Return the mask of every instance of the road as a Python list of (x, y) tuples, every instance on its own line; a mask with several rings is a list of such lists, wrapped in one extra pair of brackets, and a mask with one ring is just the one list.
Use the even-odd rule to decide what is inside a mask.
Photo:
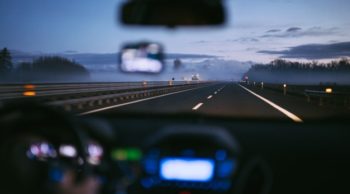
[(284, 96), (279, 93), (241, 85), (237, 83), (229, 82), (231, 83), (218, 83), (205, 87), (178, 92), (161, 96), (149, 98), (103, 108), (83, 113), (84, 114), (98, 115), (102, 113), (106, 114), (118, 112), (135, 112), (172, 113), (195, 112), (204, 114), (225, 116), (242, 118), (278, 118), (289, 119), (295, 122), (303, 122), (304, 119), (317, 118), (334, 114), (339, 114), (339, 110), (325, 107), (321, 107), (314, 104), (307, 103), (305, 99), (291, 96)]

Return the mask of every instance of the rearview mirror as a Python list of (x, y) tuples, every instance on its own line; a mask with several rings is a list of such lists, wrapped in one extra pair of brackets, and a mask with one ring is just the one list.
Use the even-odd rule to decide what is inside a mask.
[(155, 26), (166, 26), (170, 27), (181, 26), (203, 26), (222, 25), (225, 21), (225, 10), (221, 0), (129, 0), (122, 5), (120, 19), (123, 24), (130, 25)]
[(134, 73), (159, 73), (163, 70), (164, 60), (163, 48), (160, 44), (154, 43), (141, 42), (143, 43), (137, 43), (125, 44), (122, 48), (119, 54), (119, 62), (121, 71), (125, 72)]

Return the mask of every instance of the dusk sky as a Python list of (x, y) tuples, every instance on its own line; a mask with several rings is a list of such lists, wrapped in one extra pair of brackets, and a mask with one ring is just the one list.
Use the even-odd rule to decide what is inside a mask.
[[(163, 43), (168, 53), (208, 54), (241, 61), (249, 61), (266, 62), (281, 56), (288, 58), (300, 57), (301, 50), (306, 48), (307, 53), (302, 53), (304, 59), (317, 59), (334, 58), (343, 55), (350, 56), (350, 0), (225, 0), (229, 12), (227, 25), (222, 28), (203, 28), (199, 29), (183, 28), (176, 29), (156, 28), (131, 28), (120, 25), (116, 19), (118, 7), (122, 1), (117, 0), (0, 0), (0, 47), (29, 52), (60, 53), (67, 51), (75, 51), (81, 53), (113, 53), (118, 51), (124, 42), (147, 40)], [(329, 50), (329, 55), (325, 56), (316, 55), (315, 50)]]

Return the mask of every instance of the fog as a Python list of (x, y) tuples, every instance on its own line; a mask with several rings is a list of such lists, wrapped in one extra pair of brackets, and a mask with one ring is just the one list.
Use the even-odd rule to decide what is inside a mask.
[(279, 73), (271, 72), (260, 72), (250, 73), (248, 77), (250, 81), (260, 82), (282, 84), (284, 83), (300, 85), (312, 85), (327, 84), (350, 85), (350, 74), (347, 72), (310, 72), (290, 71), (288, 72)]
[[(56, 75), (49, 75), (44, 72), (29, 76), (24, 76), (27, 78), (22, 80), (22, 76), (17, 74), (13, 80), (14, 81), (33, 81), (40, 82), (44, 77), (46, 81), (55, 82), (116, 82), (139, 81), (166, 81), (174, 79), (176, 81), (191, 80), (193, 75), (199, 75), (200, 80), (233, 80), (238, 81), (242, 76), (250, 67), (253, 63), (243, 63), (238, 61), (222, 59), (216, 56), (193, 54), (166, 54), (165, 57), (166, 57), (163, 71), (158, 74), (127, 73), (121, 72), (118, 66), (116, 53), (106, 54), (33, 54), (16, 51), (12, 51), (14, 64), (16, 64), (16, 68), (19, 69), (18, 64), (24, 62), (29, 63), (42, 56), (59, 56), (70, 60), (83, 66), (89, 73), (89, 78), (74, 75), (73, 73), (67, 74), (64, 77)], [(175, 67), (174, 62), (177, 59), (181, 61), (181, 65)], [(47, 66), (51, 66), (49, 63)]]
[(100, 65), (96, 64), (84, 65), (90, 72), (91, 76), (91, 81), (140, 81), (144, 80), (151, 81), (167, 81), (173, 79), (176, 81), (191, 80), (193, 75), (199, 75), (199, 80), (231, 80), (238, 81), (246, 71), (250, 68), (251, 64), (249, 63), (242, 63), (237, 61), (231, 60), (226, 60), (214, 58), (208, 58), (200, 59), (192, 59), (182, 60), (181, 64), (178, 68), (174, 66), (174, 60), (170, 59), (166, 60), (163, 71), (158, 74), (126, 73), (120, 72), (118, 66), (115, 64), (110, 64)]
[[(14, 74), (10, 76), (3, 76), (2, 82), (10, 81), (13, 82), (118, 82), (141, 81), (166, 81), (173, 80), (178, 81), (191, 80), (194, 74), (201, 80), (234, 81), (240, 81), (243, 77), (248, 76), (249, 80), (258, 82), (275, 83), (304, 84), (318, 84), (323, 83), (350, 84), (350, 67), (348, 60), (333, 62), (328, 64), (302, 63), (286, 61), (278, 59), (268, 64), (261, 64), (256, 65), (252, 62), (243, 62), (225, 59), (215, 56), (191, 54), (167, 54), (164, 67), (162, 72), (158, 74), (126, 73), (120, 71), (117, 62), (117, 54), (56, 54), (62, 58), (66, 58), (74, 63), (79, 64), (88, 72), (89, 76), (82, 76), (66, 70), (64, 74), (59, 74), (54, 71), (50, 73), (43, 71), (39, 71), (35, 72), (26, 70), (26, 76), (22, 75), (23, 71), (18, 71), (19, 68), (18, 63), (31, 62), (41, 56), (52, 56), (47, 54), (32, 54), (20, 52), (13, 52), (13, 59), (15, 66)], [(175, 66), (175, 60), (181, 61)], [(53, 64), (47, 64), (49, 70)]]

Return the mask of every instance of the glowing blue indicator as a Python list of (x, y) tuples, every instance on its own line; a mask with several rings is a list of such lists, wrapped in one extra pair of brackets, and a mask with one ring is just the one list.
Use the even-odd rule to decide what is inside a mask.
[(203, 182), (207, 182), (212, 180), (214, 173), (214, 161), (210, 159), (188, 158), (165, 158), (160, 161), (160, 175), (161, 179), (171, 181), (186, 181)]
[(64, 176), (64, 172), (60, 169), (56, 167), (53, 167), (53, 168), (49, 170), (49, 177), (50, 177), (52, 181), (56, 182), (60, 182), (62, 181)]
[(218, 163), (218, 166), (217, 173), (219, 177), (223, 178), (231, 176), (233, 172), (235, 169), (235, 164), (234, 160), (229, 160), (222, 162)]
[(222, 161), (226, 159), (227, 155), (226, 151), (224, 150), (217, 150), (215, 155), (217, 160)]
[(148, 158), (144, 161), (144, 163), (145, 171), (149, 174), (156, 174), (157, 172), (157, 161), (156, 159)]

